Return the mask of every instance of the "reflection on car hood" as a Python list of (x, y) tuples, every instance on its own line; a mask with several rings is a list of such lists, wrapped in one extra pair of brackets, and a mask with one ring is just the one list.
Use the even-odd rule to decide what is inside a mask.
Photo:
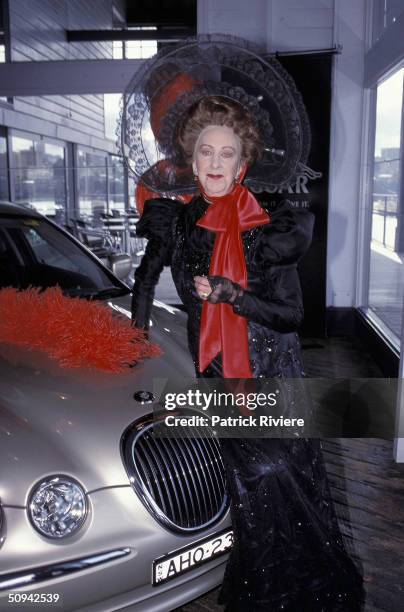
[[(185, 344), (185, 316), (180, 311), (160, 305), (154, 309), (150, 339), (162, 347), (164, 354), (160, 357), (146, 360), (124, 374), (111, 374), (88, 369), (72, 370), (59, 367), (57, 363), (38, 351), (28, 351), (19, 347), (0, 344), (0, 461), (2, 476), (0, 480), (0, 498), (3, 503), (21, 505), (26, 503), (27, 493), (33, 484), (46, 475), (61, 473), (72, 476), (81, 482), (87, 491), (103, 487), (130, 484), (120, 457), (120, 437), (130, 423), (152, 410), (152, 404), (140, 405), (132, 396), (139, 390), (153, 391), (153, 378), (194, 377), (193, 365)], [(123, 316), (130, 313), (130, 298), (126, 297), (106, 301)]]

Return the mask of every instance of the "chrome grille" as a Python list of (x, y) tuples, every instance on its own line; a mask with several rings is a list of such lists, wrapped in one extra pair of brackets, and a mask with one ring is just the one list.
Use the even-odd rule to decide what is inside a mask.
[(148, 420), (136, 424), (124, 435), (123, 446), (124, 460), (133, 485), (143, 502), (156, 519), (167, 527), (176, 531), (194, 531), (205, 528), (221, 518), (228, 506), (228, 497), (226, 493), (224, 470), (218, 441), (208, 436), (205, 427), (198, 430), (200, 437), (195, 437), (195, 427), (181, 427), (183, 438), (166, 438), (155, 435), (160, 422), (152, 422), (150, 416)]

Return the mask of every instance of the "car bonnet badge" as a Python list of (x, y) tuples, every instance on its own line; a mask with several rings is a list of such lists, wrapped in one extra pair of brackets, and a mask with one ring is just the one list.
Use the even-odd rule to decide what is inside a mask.
[(155, 402), (155, 396), (152, 392), (144, 390), (143, 390), (136, 392), (133, 397), (136, 401), (142, 404), (151, 403)]

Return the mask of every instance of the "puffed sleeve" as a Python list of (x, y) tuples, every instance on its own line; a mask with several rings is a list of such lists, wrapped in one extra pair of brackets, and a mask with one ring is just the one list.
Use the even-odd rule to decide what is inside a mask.
[(311, 242), (314, 223), (314, 214), (304, 209), (294, 209), (288, 206), (282, 206), (272, 214), (270, 223), (264, 226), (255, 251), (253, 264), (256, 275), (256, 280), (252, 280), (247, 290), (243, 291), (234, 303), (233, 308), (236, 313), (262, 325), (283, 333), (295, 331), (303, 321), (303, 302), (297, 264), (309, 248)]
[(149, 326), (150, 314), (154, 297), (155, 289), (164, 265), (169, 265), (170, 261), (173, 243), (173, 225), (183, 205), (175, 200), (160, 198), (146, 201), (142, 216), (136, 225), (136, 235), (147, 238), (148, 242), (140, 264), (136, 269), (132, 298), (132, 321), (136, 326), (147, 330)]
[(298, 262), (307, 251), (311, 243), (315, 217), (312, 213), (305, 209), (292, 208), (289, 204), (285, 203), (270, 214), (270, 223), (264, 226), (255, 254), (255, 261), (257, 265), (262, 265), (266, 267), (271, 264), (280, 264), (285, 265)]

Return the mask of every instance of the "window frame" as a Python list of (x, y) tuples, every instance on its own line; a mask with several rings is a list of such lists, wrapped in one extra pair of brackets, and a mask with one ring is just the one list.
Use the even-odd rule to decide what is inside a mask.
[[(378, 78), (373, 85), (364, 89), (362, 144), (362, 156), (360, 186), (359, 232), (359, 240), (357, 264), (357, 288), (355, 298), (355, 306), (371, 325), (375, 327), (383, 337), (387, 344), (398, 357), (400, 353), (400, 339), (373, 310), (369, 303), (371, 240), (373, 204), (373, 184), (375, 167), (374, 162), (376, 132), (377, 88), (399, 70), (404, 68), (404, 59), (384, 72), (382, 77)], [(401, 103), (400, 165), (400, 175), (398, 193), (399, 210), (404, 211), (404, 94)]]
[(10, 201), (16, 203), (16, 192), (15, 188), (16, 172), (16, 168), (14, 164), (14, 152), (12, 146), (12, 138), (15, 137), (25, 139), (34, 142), (43, 142), (47, 144), (55, 145), (64, 149), (64, 168), (65, 190), (65, 200), (66, 204), (64, 207), (63, 223), (66, 224), (68, 212), (70, 208), (69, 204), (70, 196), (69, 187), (68, 148), (69, 144), (65, 141), (51, 138), (52, 137), (43, 136), (36, 133), (25, 131), (9, 127), (7, 131), (8, 161), (9, 191), (10, 197)]
[(7, 196), (6, 201), (12, 201), (11, 194), (12, 196), (11, 190), (11, 186), (10, 163), (10, 144), (9, 140), (8, 127), (0, 125), (0, 137), (5, 139), (6, 145), (6, 166), (7, 188)]

